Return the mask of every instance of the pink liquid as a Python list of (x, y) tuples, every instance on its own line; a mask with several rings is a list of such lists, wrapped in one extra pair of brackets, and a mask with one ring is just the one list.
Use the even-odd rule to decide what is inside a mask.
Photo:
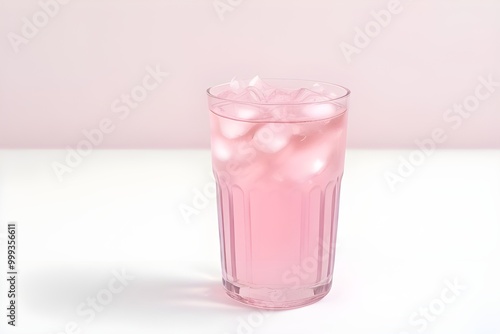
[(218, 205), (223, 279), (224, 285), (230, 296), (245, 303), (264, 308), (293, 308), (314, 302), (326, 295), (331, 288), (338, 214), (340, 183), (343, 174), (347, 117), (343, 106), (337, 108), (334, 116), (316, 121), (293, 121), (301, 117), (276, 121), (244, 121), (227, 118), (211, 111), (212, 151), (213, 165), (218, 187)]

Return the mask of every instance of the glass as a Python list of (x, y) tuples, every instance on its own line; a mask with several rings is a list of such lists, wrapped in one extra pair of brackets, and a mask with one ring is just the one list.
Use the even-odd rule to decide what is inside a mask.
[(207, 89), (210, 112), (212, 164), (217, 186), (217, 198), (223, 284), (229, 296), (251, 306), (268, 309), (285, 309), (298, 307), (313, 303), (325, 296), (331, 290), (339, 204), (340, 185), (344, 168), (348, 102), (350, 90), (337, 85), (301, 80), (264, 79), (272, 86), (301, 94), (308, 91), (320, 91), (325, 98), (319, 99), (304, 99), (310, 102), (287, 102), (286, 96), (280, 103), (258, 102), (262, 91), (256, 88), (249, 94), (254, 94), (255, 102), (244, 99), (220, 97), (233, 86), (230, 82)]

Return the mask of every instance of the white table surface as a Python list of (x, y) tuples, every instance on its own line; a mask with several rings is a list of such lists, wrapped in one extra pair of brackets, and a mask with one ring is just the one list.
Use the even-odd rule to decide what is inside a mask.
[[(342, 188), (337, 253), (332, 291), (321, 301), (308, 307), (287, 311), (267, 312), (245, 307), (226, 296), (221, 287), (215, 198), (211, 198), (188, 223), (183, 218), (178, 207), (192, 204), (195, 189), (201, 190), (212, 182), (209, 151), (127, 150), (96, 150), (59, 183), (52, 169), (52, 161), (64, 161), (66, 150), (1, 150), (0, 155), (0, 195), (1, 271), (6, 272), (5, 234), (7, 222), (18, 222), (19, 236), (18, 326), (14, 329), (6, 325), (5, 310), (0, 318), (0, 333), (63, 334), (67, 323), (76, 322), (81, 333), (97, 334), (158, 333), (256, 333), (260, 334), (329, 333), (500, 333), (500, 151), (437, 151), (391, 192), (383, 174), (398, 167), (400, 156), (407, 157), (411, 151), (348, 151)], [(77, 306), (107, 287), (113, 269), (124, 270), (135, 277), (91, 320), (76, 313)], [(2, 278), (0, 285), (0, 302), (4, 311), (7, 301), (6, 280)], [(454, 294), (446, 288), (450, 283), (462, 286)], [(418, 313), (431, 309), (428, 319)]]

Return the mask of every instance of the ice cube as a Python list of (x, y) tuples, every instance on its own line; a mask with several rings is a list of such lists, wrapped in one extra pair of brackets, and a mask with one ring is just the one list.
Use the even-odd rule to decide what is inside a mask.
[[(260, 90), (255, 87), (247, 87), (240, 89), (234, 89), (236, 90), (230, 89), (226, 90), (218, 94), (217, 97), (226, 100), (236, 101), (244, 103), (246, 102), (251, 103), (257, 103), (263, 101), (265, 98), (264, 94)], [(239, 84), (235, 84), (236, 88)]]
[(229, 89), (227, 89), (221, 92), (217, 95), (217, 97), (225, 99), (237, 100), (240, 95), (244, 92), (245, 84), (243, 81), (237, 79), (235, 75), (231, 80), (229, 84)]
[(280, 161), (278, 163), (277, 169), (282, 177), (287, 180), (304, 182), (323, 172), (327, 166), (328, 161), (331, 160), (332, 153), (335, 149), (330, 142), (326, 142), (319, 140), (310, 141), (306, 140), (303, 142), (298, 142), (296, 147), (292, 147), (293, 150), (288, 151), (286, 156)]
[(303, 98), (305, 98), (315, 93), (309, 90), (309, 89), (302, 88), (292, 92), (291, 96), (292, 100), (291, 102), (296, 102), (294, 103), (301, 102), (305, 99)]
[(248, 84), (249, 87), (255, 87), (261, 90), (271, 89), (272, 87), (268, 84), (263, 81), (257, 74), (256, 76), (251, 79)]
[(314, 120), (320, 120), (330, 118), (336, 115), (336, 109), (334, 104), (326, 102), (322, 103), (316, 103), (304, 106), (303, 110), (303, 114), (309, 119)]
[(258, 88), (254, 87), (246, 87), (242, 96), (246, 98), (245, 101), (252, 102), (261, 102), (265, 100), (265, 96), (263, 92)]
[(258, 119), (260, 112), (259, 108), (255, 106), (249, 105), (238, 105), (235, 109), (234, 116), (235, 118), (248, 121), (254, 120)]
[(256, 94), (257, 94), (264, 99), (261, 100), (265, 100), (267, 101), (268, 96), (277, 89), (275, 88), (264, 81), (257, 75), (255, 77), (251, 79), (248, 83), (248, 87), (246, 88), (252, 88)]
[(293, 135), (305, 137), (321, 131), (322, 127), (325, 125), (324, 121), (320, 121), (322, 122), (304, 122), (296, 123), (292, 124), (292, 131)]
[(227, 117), (219, 117), (219, 127), (221, 134), (225, 137), (229, 139), (233, 139), (241, 137), (248, 133), (252, 128), (256, 124), (249, 122), (258, 118), (260, 113), (258, 108), (250, 105), (241, 105), (228, 105), (226, 110), (220, 108), (218, 114)]
[[(287, 106), (276, 105), (272, 105), (274, 106), (269, 106), (267, 109), (268, 115), (271, 119), (272, 121), (279, 122), (284, 122), (289, 121), (293, 118), (292, 117), (286, 107)], [(275, 125), (278, 126), (280, 125)]]
[(292, 102), (299, 103), (307, 103), (318, 102), (327, 101), (328, 99), (327, 97), (311, 90), (306, 88), (302, 88), (295, 91), (291, 94), (292, 100)]
[(314, 174), (319, 173), (325, 166), (325, 161), (320, 159), (317, 159), (313, 161), (311, 171)]
[(219, 120), (219, 126), (221, 134), (225, 137), (229, 139), (233, 139), (241, 137), (248, 133), (253, 126), (253, 124), (248, 122), (238, 121), (231, 119), (221, 117)]
[(234, 92), (239, 93), (243, 88), (243, 84), (235, 77), (234, 76), (231, 80), (229, 85), (231, 90)]
[(289, 124), (281, 123), (271, 123), (263, 126), (256, 131), (253, 137), (252, 142), (257, 149), (265, 153), (275, 153), (283, 149), (289, 143), (292, 133), (291, 128)]
[(276, 104), (282, 103), (286, 103), (290, 102), (292, 98), (289, 92), (277, 89), (275, 89), (275, 90), (271, 92), (267, 98), (267, 102), (270, 103), (278, 103)]
[(224, 162), (228, 161), (231, 157), (231, 153), (230, 146), (223, 140), (219, 138), (214, 138), (211, 143), (213, 155), (218, 160)]
[(326, 119), (334, 116), (336, 110), (335, 105), (329, 102), (329, 97), (323, 95), (319, 93), (306, 88), (301, 88), (292, 93), (292, 99), (294, 103), (303, 103), (304, 105), (299, 108), (300, 119), (309, 121)]
[(338, 97), (338, 94), (334, 92), (332, 88), (328, 89), (322, 84), (320, 83), (314, 83), (312, 87), (312, 91), (313, 91), (324, 96), (329, 99), (332, 99)]

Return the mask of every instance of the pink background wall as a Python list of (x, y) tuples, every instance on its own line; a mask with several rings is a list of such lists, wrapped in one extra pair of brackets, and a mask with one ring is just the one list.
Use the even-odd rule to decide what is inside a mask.
[[(434, 128), (442, 128), (449, 138), (439, 147), (500, 148), (500, 86), (476, 106), (473, 96), (480, 76), (500, 82), (500, 0), (401, 0), (399, 5), (386, 0), (367, 1), (323, 0), (103, 0), (96, 1), (82, 0), (0, 0), (0, 148), (62, 148), (76, 145), (85, 138), (81, 131), (97, 128), (104, 119), (106, 133), (93, 137), (98, 148), (129, 148), (208, 147), (209, 132), (205, 90), (208, 86), (230, 80), (233, 75), (314, 79), (342, 84), (352, 89), (349, 132), (349, 147), (414, 147), (414, 140), (429, 137)], [(159, 79), (160, 84), (147, 80), (151, 89), (135, 109), (125, 107), (120, 98), (134, 89), (137, 97), (146, 91), (139, 87), (147, 73), (146, 68), (157, 66), (170, 75)], [(370, 45), (360, 47), (349, 63), (340, 48), (342, 41), (353, 45), (357, 29), (372, 28)], [(448, 114), (448, 121), (443, 118), (448, 108), (466, 101), (470, 104), (470, 115)], [(385, 27), (375, 23), (372, 12), (389, 8), (394, 11)], [(39, 25), (38, 32), (28, 29), (24, 18)], [(52, 17), (43, 13), (41, 3), (45, 3)]]

